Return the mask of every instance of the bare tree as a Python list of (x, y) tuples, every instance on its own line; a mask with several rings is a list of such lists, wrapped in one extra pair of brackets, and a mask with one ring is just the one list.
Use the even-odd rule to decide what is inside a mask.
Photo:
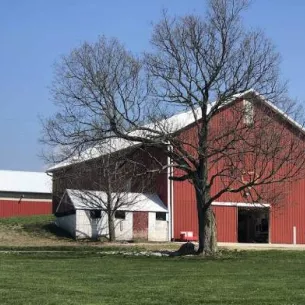
[[(243, 26), (241, 14), (248, 6), (247, 0), (209, 0), (207, 13), (204, 17), (191, 15), (178, 18), (169, 18), (165, 13), (162, 19), (154, 28), (151, 41), (152, 51), (145, 54), (142, 59), (136, 58), (116, 40), (107, 40), (104, 36), (95, 44), (85, 44), (63, 59), (57, 67), (53, 91), (55, 101), (62, 110), (45, 124), (46, 140), (50, 145), (68, 147), (70, 155), (106, 140), (114, 138), (132, 145), (137, 144), (144, 148), (157, 146), (172, 160), (171, 165), (159, 164), (162, 171), (167, 165), (176, 168), (176, 174), (170, 178), (179, 181), (188, 180), (194, 187), (196, 195), (199, 232), (199, 253), (212, 253), (216, 251), (216, 225), (211, 203), (227, 193), (238, 194), (250, 202), (275, 202), (279, 196), (274, 187), (277, 183), (302, 177), (304, 168), (304, 135), (295, 121), (289, 118), (296, 113), (292, 103), (286, 96), (286, 86), (281, 81), (279, 69), (279, 55), (262, 31), (249, 31)], [(191, 118), (196, 132), (191, 134), (181, 131), (182, 124), (169, 117), (182, 110)]]

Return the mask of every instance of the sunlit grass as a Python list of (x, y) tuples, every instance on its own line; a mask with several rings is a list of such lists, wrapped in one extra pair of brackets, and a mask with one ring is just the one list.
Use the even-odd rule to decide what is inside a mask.
[(269, 304), (305, 304), (305, 253), (285, 251), (231, 252), (224, 253), (219, 259), (185, 258), (175, 258), (104, 256), (99, 253), (86, 253), (82, 251), (72, 253), (0, 254), (0, 304), (112, 304), (223, 304)]

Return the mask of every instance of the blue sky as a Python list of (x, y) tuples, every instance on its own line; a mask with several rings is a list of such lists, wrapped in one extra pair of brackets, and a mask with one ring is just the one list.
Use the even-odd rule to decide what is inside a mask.
[[(61, 55), (80, 45), (84, 40), (93, 41), (101, 34), (118, 37), (131, 51), (140, 52), (148, 48), (148, 43), (152, 27), (152, 23), (157, 21), (163, 8), (168, 9), (169, 13), (179, 15), (187, 13), (199, 13), (204, 12), (204, 0), (128, 0), (43, 0), (0, 0), (0, 106), (0, 139), (1, 143), (0, 154), (0, 169), (25, 170), (42, 171), (45, 167), (44, 161), (38, 156), (42, 148), (38, 142), (40, 131), (39, 116), (47, 116), (56, 110), (51, 102), (48, 87), (52, 80), (52, 65)], [(275, 44), (282, 57), (282, 75), (290, 81), (290, 92), (292, 97), (305, 101), (304, 71), (305, 61), (305, 0), (256, 0), (245, 15), (245, 21), (249, 26), (262, 28)]]

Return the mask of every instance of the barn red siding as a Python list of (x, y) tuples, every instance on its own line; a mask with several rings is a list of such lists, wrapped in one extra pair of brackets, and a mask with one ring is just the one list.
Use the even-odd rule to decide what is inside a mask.
[(148, 212), (133, 212), (133, 238), (136, 239), (143, 239), (147, 240), (148, 238)]
[(36, 215), (51, 214), (52, 212), (52, 205), (51, 201), (39, 201), (23, 200), (19, 203), (15, 200), (4, 199), (0, 199), (0, 217), (6, 217), (23, 216)]
[[(193, 231), (194, 235), (198, 236), (197, 214), (196, 205), (195, 193), (192, 184), (187, 181), (181, 182), (176, 182), (175, 180), (174, 185), (174, 239), (180, 239), (180, 231)], [(217, 227), (217, 231), (218, 241), (223, 242), (237, 242), (237, 207), (219, 206), (212, 206), (215, 213)]]
[[(187, 181), (181, 182), (175, 181), (173, 182), (174, 188), (174, 199), (173, 212), (174, 226), (173, 239), (180, 239), (180, 231), (193, 231), (196, 236), (198, 232), (197, 223), (197, 215), (195, 195), (194, 190), (192, 185)], [(176, 168), (174, 172), (177, 172)]]
[(271, 210), (271, 220), (270, 227), (271, 243), (282, 243), (293, 244), (293, 227), (296, 226), (296, 244), (305, 244), (305, 180), (301, 180), (293, 182), (285, 188), (285, 195), (279, 204), (272, 207)]
[(156, 192), (164, 204), (166, 207), (168, 203), (167, 195), (168, 189), (168, 179), (167, 174), (159, 174), (156, 178)]
[(213, 206), (213, 211), (214, 209), (217, 225), (217, 240), (220, 242), (237, 242), (237, 208), (235, 207), (221, 206)]
[[(272, 186), (267, 186), (264, 191), (268, 190), (271, 195), (273, 191), (281, 193), (281, 198), (272, 203), (270, 211), (270, 232), (269, 241), (272, 243), (293, 243), (293, 227), (296, 226), (296, 240), (297, 244), (305, 243), (305, 178), (294, 182), (278, 183)], [(182, 182), (174, 182), (174, 238), (179, 238), (181, 231), (192, 231), (198, 236), (196, 202), (193, 186), (187, 181)], [(237, 207), (219, 206), (214, 206), (217, 223), (218, 241), (225, 242), (237, 242), (238, 216)], [(193, 147), (197, 145), (196, 141), (197, 135), (196, 126), (189, 126), (180, 135), (190, 146), (185, 145), (185, 149), (190, 153), (196, 155)], [(217, 115), (212, 120), (210, 129), (216, 134), (221, 130), (223, 122), (230, 117), (230, 109), (225, 109)], [(233, 193), (227, 192), (216, 200), (220, 202), (247, 202), (247, 196), (243, 196), (239, 193)], [(291, 127), (275, 118), (274, 125), (281, 130), (285, 141), (296, 136)], [(216, 193), (223, 186), (221, 180), (216, 178), (211, 190), (212, 195)], [(220, 163), (209, 170), (209, 175), (213, 175), (222, 166)], [(175, 169), (175, 176), (180, 176), (185, 173)], [(251, 160), (246, 159), (247, 167), (253, 167)], [(280, 174), (284, 175), (289, 168), (283, 167)], [(264, 115), (264, 109), (258, 109), (259, 114)]]
[[(198, 236), (196, 201), (194, 189), (193, 185), (188, 181), (178, 182), (174, 181), (174, 237), (175, 239), (179, 238), (181, 231), (192, 231)], [(216, 217), (218, 241), (227, 242), (237, 242), (237, 211), (236, 207), (218, 206), (214, 206), (213, 208)], [(185, 149), (196, 157), (196, 152), (193, 147), (197, 145), (197, 126), (189, 126), (179, 135), (186, 142), (192, 144), (188, 146), (185, 144)], [(233, 117), (229, 109), (225, 109), (214, 117), (211, 125), (214, 133), (217, 134), (228, 117)], [(227, 202), (243, 202), (244, 200), (239, 194), (225, 193), (216, 201)], [(222, 186), (220, 181), (216, 179), (211, 190), (212, 196)], [(180, 176), (184, 174), (182, 170), (174, 169), (174, 176)], [(209, 174), (214, 175), (216, 168), (214, 167), (210, 169)]]

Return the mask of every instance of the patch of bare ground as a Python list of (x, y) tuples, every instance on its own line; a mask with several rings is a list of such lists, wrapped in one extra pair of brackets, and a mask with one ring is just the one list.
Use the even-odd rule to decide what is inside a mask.
[(148, 243), (139, 241), (127, 243), (128, 242), (120, 242), (110, 243), (106, 241), (79, 240), (75, 240), (64, 231), (58, 228), (54, 223), (54, 217), (49, 215), (45, 215), (41, 216), (32, 216), (24, 217), (4, 218), (0, 219), (0, 247), (5, 248), (13, 248), (18, 247), (22, 248), (27, 247), (39, 247), (43, 248), (48, 247), (90, 247), (94, 248), (99, 247), (124, 248), (131, 250), (134, 248), (140, 249), (139, 248), (151, 251), (174, 251), (178, 249), (180, 245), (175, 243)]

